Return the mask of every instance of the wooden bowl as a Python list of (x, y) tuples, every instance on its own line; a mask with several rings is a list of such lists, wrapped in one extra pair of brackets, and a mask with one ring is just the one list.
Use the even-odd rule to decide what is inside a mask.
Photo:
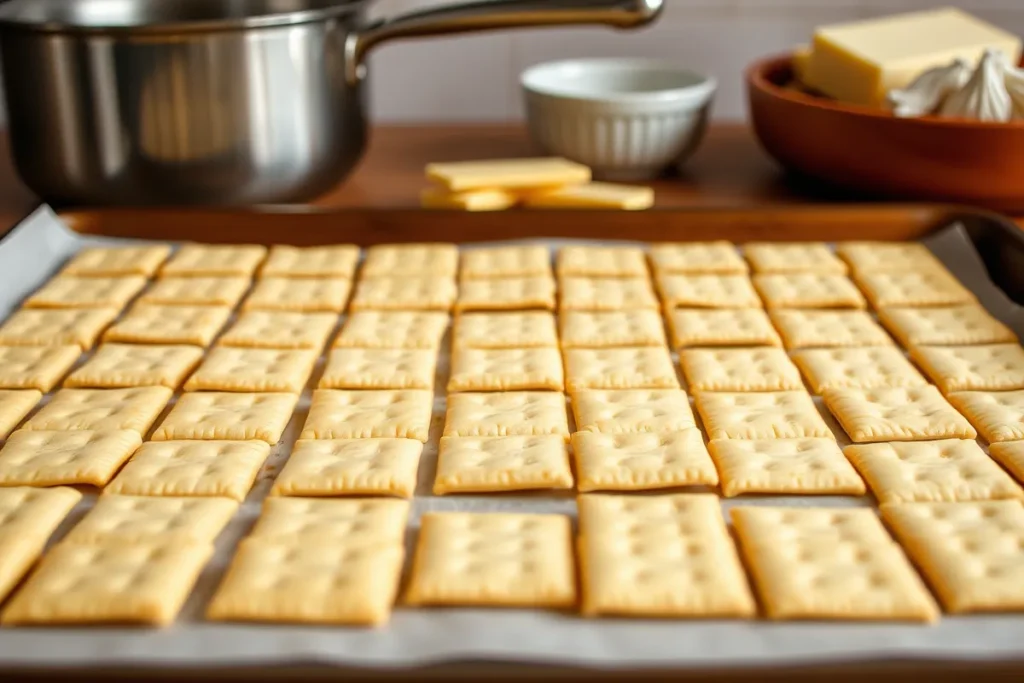
[(785, 167), (833, 185), (878, 197), (921, 200), (938, 200), (979, 205), (1007, 212), (1024, 212), (1024, 122), (992, 123), (930, 117), (914, 119), (898, 118), (886, 112), (860, 106), (843, 104), (793, 88), (792, 55), (786, 55), (757, 62), (748, 69), (746, 80), (752, 120), (758, 138), (766, 150)]

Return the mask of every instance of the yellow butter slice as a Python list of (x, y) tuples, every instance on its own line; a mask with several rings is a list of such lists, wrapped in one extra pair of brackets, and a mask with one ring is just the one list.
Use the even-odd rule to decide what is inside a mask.
[(569, 186), (545, 192), (530, 193), (523, 197), (524, 206), (540, 208), (601, 208), (627, 210), (640, 210), (650, 208), (654, 202), (654, 191), (651, 187), (621, 185), (598, 182), (593, 182), (583, 185)]
[(453, 209), (469, 211), (492, 211), (508, 209), (514, 206), (518, 200), (516, 194), (499, 189), (485, 189), (461, 192), (450, 192), (442, 188), (426, 188), (421, 193), (421, 207), (431, 209)]
[(568, 185), (587, 183), (592, 177), (589, 167), (561, 158), (553, 157), (434, 163), (426, 165), (426, 175), (428, 179), (441, 185), (451, 192), (485, 189), (519, 189)]

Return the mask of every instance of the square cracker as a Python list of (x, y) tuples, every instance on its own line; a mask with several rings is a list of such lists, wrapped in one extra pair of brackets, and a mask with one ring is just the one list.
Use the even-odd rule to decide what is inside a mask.
[(0, 326), (0, 344), (12, 346), (40, 346), (77, 344), (83, 350), (91, 348), (102, 332), (119, 315), (119, 310), (112, 308), (101, 308), (97, 309), (22, 309), (15, 312)]
[(865, 346), (893, 346), (893, 341), (868, 313), (859, 310), (839, 311), (776, 309), (771, 311), (771, 318), (780, 335), (787, 349), (860, 347)]
[(886, 441), (918, 441), (950, 438), (973, 439), (978, 434), (968, 421), (958, 413), (933, 385), (922, 385), (910, 387), (836, 388), (823, 391), (824, 402), (854, 443)]
[(753, 279), (754, 286), (768, 308), (797, 308), (862, 309), (867, 306), (864, 298), (853, 282), (844, 275), (811, 273), (782, 273), (754, 274)]
[(298, 279), (279, 277), (266, 277), (258, 281), (242, 305), (242, 311), (259, 310), (274, 310), (300, 312), (326, 312), (339, 313), (344, 310), (352, 286), (350, 280), (342, 278), (328, 278)]
[(449, 317), (447, 313), (428, 311), (356, 311), (349, 315), (333, 346), (348, 348), (399, 348), (438, 349), (448, 326)]
[(611, 310), (626, 310), (649, 309), (655, 310), (659, 308), (658, 300), (648, 278), (606, 278), (562, 277), (559, 281), (560, 306), (561, 310), (588, 310), (592, 311)]
[(129, 430), (111, 431), (30, 431), (22, 429), (12, 433), (0, 451), (0, 486), (33, 486), (84, 485), (103, 486), (109, 482), (120, 468), (141, 445), (142, 440), (138, 432)]
[(5, 439), (40, 401), (43, 394), (37, 390), (0, 390), (0, 440)]
[(336, 314), (327, 312), (301, 313), (278, 311), (254, 311), (242, 312), (236, 322), (219, 338), (218, 345), (223, 346), (245, 348), (290, 349), (310, 349), (318, 351), (322, 348), (335, 326), (338, 319)]
[(930, 584), (947, 612), (954, 613), (1024, 611), (1024, 555), (1019, 551), (1024, 545), (1024, 509), (1018, 501), (985, 501), (968, 503), (915, 503), (883, 506), (881, 512), (883, 518)]
[(61, 389), (22, 427), (27, 430), (62, 431), (89, 430), (95, 431), (132, 430), (144, 437), (174, 394), (170, 388), (153, 386), (119, 389)]
[(433, 486), (433, 494), (513, 491), (540, 489), (568, 489), (574, 486), (568, 451), (564, 438), (559, 435), (534, 436), (470, 437), (444, 437), (440, 440), (436, 476)]
[(910, 349), (910, 356), (933, 382), (945, 393), (967, 390), (985, 390), (994, 391), (1024, 389), (1024, 349), (1017, 343), (949, 347), (931, 346), (918, 346)]
[(815, 394), (819, 394), (828, 389), (836, 388), (915, 387), (928, 384), (925, 379), (906, 357), (900, 349), (894, 346), (824, 349), (804, 349), (792, 353), (793, 360), (802, 371)]
[(836, 244), (837, 254), (850, 264), (855, 273), (892, 271), (899, 272), (927, 270), (944, 270), (942, 263), (922, 244), (915, 242), (847, 241)]
[(606, 312), (566, 311), (560, 317), (560, 335), (563, 348), (593, 348), (647, 346), (659, 346), (664, 347), (667, 343), (663, 324), (659, 312), (651, 310), (624, 310)]
[(588, 431), (575, 432), (571, 440), (575, 459), (579, 490), (583, 492), (606, 490), (636, 491), (698, 485), (715, 486), (718, 482), (718, 476), (698, 428), (688, 428), (680, 431), (666, 432), (629, 432), (610, 434)]
[(850, 445), (843, 452), (859, 471), (880, 503), (993, 500), (1024, 498), (1024, 491), (972, 440), (948, 439), (933, 441), (898, 442)]
[(963, 414), (978, 431), (984, 439), (990, 443), (1024, 440), (1024, 390), (1002, 392), (989, 392), (971, 391), (950, 393), (947, 398), (952, 405)]
[(204, 306), (223, 306), (234, 307), (250, 287), (249, 277), (227, 276), (225, 277), (176, 277), (157, 280), (152, 286), (141, 294), (137, 300), (139, 304)]
[(572, 529), (569, 517), (561, 515), (454, 512), (432, 512), (423, 515), (406, 598), (407, 603), (417, 605), (515, 606), (528, 607), (572, 607), (577, 601)]
[(217, 391), (261, 392), (284, 392), (301, 393), (314, 368), (320, 352), (314, 349), (256, 349), (248, 348), (214, 347), (184, 385), (186, 391), (212, 390)]
[(562, 359), (558, 349), (547, 347), (516, 349), (456, 349), (452, 357), (450, 377), (447, 386), (448, 392), (476, 391), (543, 390), (563, 391), (565, 386)]
[(617, 246), (564, 246), (559, 249), (556, 256), (556, 269), (559, 276), (610, 277), (648, 277), (648, 271), (644, 252), (640, 247)]
[(10, 487), (0, 489), (0, 601), (4, 600), (28, 572), (42, 553), (49, 538), (82, 497), (81, 493), (69, 487), (46, 488)]
[(742, 552), (768, 617), (773, 620), (815, 619), (907, 621), (934, 622), (940, 617), (937, 605), (899, 547), (888, 534), (873, 510), (862, 508), (851, 509), (764, 507), (732, 507), (731, 514)]
[(327, 440), (299, 440), (273, 485), (271, 495), (286, 496), (391, 495), (410, 499), (414, 492), (423, 444), (419, 440), (400, 438), (362, 438)]
[(76, 345), (30, 347), (26, 346), (0, 346), (0, 389), (37, 389), (42, 392), (48, 392), (60, 381), (81, 355), (81, 348)]
[(206, 618), (215, 621), (234, 621), (280, 623), (381, 625), (388, 620), (397, 591), (404, 557), (404, 548), (399, 544), (370, 547), (350, 547), (343, 543), (311, 546), (287, 539), (278, 541), (249, 539), (242, 542), (206, 612)]
[(360, 274), (363, 278), (378, 277), (397, 277), (406, 275), (443, 276), (454, 276), (458, 268), (458, 249), (456, 245), (447, 243), (406, 243), (374, 245), (367, 249), (363, 266)]
[(989, 453), (994, 460), (999, 463), (1019, 481), (1024, 483), (1024, 441), (1011, 441), (1007, 442), (992, 443), (989, 449)]
[(733, 274), (748, 272), (748, 266), (733, 244), (727, 241), (708, 241), (704, 242), (652, 243), (649, 248), (648, 257), (656, 273), (702, 273)]
[(665, 308), (728, 308), (732, 309), (761, 308), (762, 303), (747, 274), (658, 274), (657, 279), (658, 291)]
[(241, 501), (247, 496), (265, 460), (270, 456), (270, 446), (265, 441), (162, 441), (145, 443), (105, 489), (105, 493), (145, 496), (188, 496), (223, 497)]
[(804, 388), (799, 371), (782, 348), (734, 348), (730, 349), (687, 349), (680, 352), (680, 363), (690, 391), (769, 391), (800, 390)]
[(350, 305), (352, 311), (375, 310), (430, 310), (447, 311), (451, 309), (457, 297), (457, 288), (454, 278), (449, 276), (426, 275), (388, 278), (363, 279), (358, 283)]
[(542, 311), (526, 311), (522, 312), (468, 313), (456, 316), (453, 327), (453, 348), (464, 349), (558, 347), (559, 339), (553, 314)]
[(570, 440), (564, 394), (551, 392), (502, 392), (498, 393), (458, 393), (448, 397), (444, 436), (483, 437), (533, 435), (560, 435), (564, 441)]
[(120, 544), (129, 545), (147, 542), (194, 544), (201, 545), (212, 544), (240, 507), (236, 501), (217, 497), (171, 497), (132, 495), (111, 495), (105, 490), (92, 508), (63, 540), (62, 544)]
[(905, 347), (920, 345), (965, 345), (1016, 342), (1018, 337), (1011, 329), (993, 317), (981, 305), (972, 304), (960, 306), (919, 308), (883, 308), (878, 311), (879, 320)]
[(856, 276), (857, 283), (874, 308), (944, 306), (976, 303), (975, 296), (953, 276), (944, 270), (925, 270), (921, 271), (860, 272)]
[(113, 278), (95, 278), (58, 275), (26, 299), (23, 305), (27, 308), (110, 308), (121, 309), (148, 283), (144, 276), (129, 276)]
[(549, 276), (529, 276), (531, 277), (488, 279), (464, 280), (460, 283), (458, 297), (455, 303), (455, 311), (488, 310), (517, 310), (536, 309), (553, 310), (555, 306), (555, 280)]
[(105, 332), (103, 339), (109, 342), (123, 342), (141, 344), (188, 344), (204, 347), (209, 345), (231, 316), (231, 308), (226, 306), (164, 306), (143, 304), (134, 306)]
[(82, 365), (68, 376), (64, 383), (65, 387), (106, 388), (160, 386), (176, 389), (203, 359), (203, 349), (188, 345), (141, 345), (106, 343), (99, 346), (91, 357)]
[(112, 277), (134, 275), (152, 277), (171, 252), (170, 245), (151, 245), (110, 248), (99, 247), (83, 249), (73, 256), (61, 271), (62, 275), (71, 275), (83, 277)]
[(781, 346), (782, 342), (765, 311), (758, 309), (677, 309), (665, 311), (671, 334), (673, 347), (680, 348), (710, 346)]
[(552, 271), (551, 264), (551, 257), (548, 247), (543, 245), (523, 245), (479, 248), (466, 250), (462, 252), (460, 276), (463, 280), (493, 278), (523, 277), (528, 276), (550, 275)]
[(709, 439), (758, 439), (815, 437), (834, 438), (831, 432), (816, 408), (809, 394), (803, 391), (783, 391), (755, 393), (725, 393), (703, 392), (696, 395), (696, 404), (708, 435)]
[(161, 626), (172, 623), (189, 595), (203, 568), (213, 553), (213, 545), (145, 542), (130, 544), (114, 543), (88, 545), (60, 544), (47, 554), (37, 570), (10, 602), (0, 618), (4, 625), (24, 624), (133, 623)]
[(183, 440), (262, 440), (272, 445), (278, 442), (291, 417), (299, 396), (294, 393), (253, 393), (195, 392), (183, 394), (150, 438), (154, 441)]
[(401, 545), (404, 541), (410, 506), (409, 501), (384, 498), (339, 499), (270, 497), (264, 500), (262, 512), (250, 534), (249, 539), (272, 542), (289, 542), (307, 545), (344, 545), (348, 547), (374, 547), (382, 545)]
[(834, 495), (863, 495), (866, 491), (863, 481), (843, 454), (836, 441), (831, 438), (800, 438), (750, 440), (730, 439), (712, 440), (708, 448), (720, 475), (722, 496), (731, 497), (747, 493), (758, 494), (799, 495), (817, 494)]
[(344, 391), (319, 389), (314, 391), (308, 416), (300, 434), (300, 439), (396, 438), (410, 438), (423, 442), (427, 442), (433, 407), (433, 395), (431, 391), (414, 389), (394, 390)]
[(572, 402), (577, 430), (612, 434), (621, 433), (680, 431), (697, 426), (687, 396), (681, 389), (656, 389), (652, 390), (585, 390), (574, 393)]
[(433, 389), (438, 352), (432, 349), (379, 349), (341, 348), (332, 350), (328, 355), (327, 363), (318, 385), (319, 389)]
[(260, 245), (232, 245), (184, 244), (160, 270), (160, 277), (177, 276), (181, 277), (204, 276), (251, 276), (266, 256), (267, 248)]
[(676, 388), (680, 386), (676, 372), (667, 348), (663, 347), (636, 347), (632, 348), (570, 349), (565, 351), (566, 384), (570, 392), (586, 389)]
[(268, 257), (260, 269), (260, 277), (321, 278), (353, 278), (361, 250), (357, 246), (349, 244), (337, 244), (311, 247), (298, 247), (286, 245), (275, 245), (271, 247)]
[(799, 242), (787, 243), (752, 242), (744, 244), (744, 252), (755, 273), (806, 273), (843, 274), (847, 272), (847, 265), (831, 251), (826, 244), (819, 242)]
[(580, 535), (579, 545), (582, 582), (582, 613), (589, 616), (604, 614), (647, 616), (754, 617), (757, 609), (737, 552), (722, 515), (717, 497), (711, 494), (654, 496), (640, 498), (621, 495), (587, 495), (579, 497)]

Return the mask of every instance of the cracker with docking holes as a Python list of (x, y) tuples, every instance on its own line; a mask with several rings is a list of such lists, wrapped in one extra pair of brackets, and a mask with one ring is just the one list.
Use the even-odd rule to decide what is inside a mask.
[(733, 346), (781, 346), (782, 342), (765, 311), (758, 309), (673, 309), (665, 311), (674, 348)]
[(286, 245), (275, 245), (271, 247), (268, 257), (260, 269), (260, 277), (315, 278), (340, 278), (353, 279), (359, 257), (359, 248), (351, 243), (309, 247), (298, 247)]
[(242, 306), (242, 311), (261, 310), (274, 310), (298, 312), (320, 312), (339, 313), (344, 310), (352, 285), (351, 280), (343, 278), (320, 278), (302, 279), (279, 277), (267, 277), (258, 280)]
[(757, 608), (737, 552), (722, 515), (717, 497), (711, 494), (663, 495), (639, 498), (621, 495), (585, 495), (579, 497), (580, 536), (579, 543), (583, 615), (610, 615), (666, 617), (755, 617)]
[(0, 327), (0, 344), (10, 346), (26, 346), (77, 345), (83, 350), (91, 348), (105, 328), (118, 316), (120, 310), (112, 308), (100, 308), (96, 309), (21, 309), (13, 313)]
[(184, 440), (262, 440), (272, 445), (278, 442), (291, 417), (299, 397), (294, 393), (191, 392), (182, 395), (151, 437), (153, 441)]
[(703, 392), (696, 395), (696, 405), (710, 439), (757, 439), (817, 437), (834, 438), (811, 398), (805, 391), (780, 391), (782, 392), (732, 393)]
[(264, 501), (261, 514), (251, 532), (249, 538), (272, 542), (288, 541), (331, 544), (340, 543), (355, 547), (371, 547), (383, 544), (396, 545), (404, 542), (410, 507), (409, 501), (390, 498), (371, 498), (349, 499), (269, 497)]
[(552, 275), (551, 255), (547, 246), (541, 245), (513, 246), (487, 247), (464, 250), (461, 256), (460, 278), (464, 280)]
[(839, 422), (854, 443), (888, 441), (919, 441), (951, 438), (972, 439), (978, 435), (968, 420), (958, 413), (934, 386), (924, 385), (913, 387), (836, 388), (826, 390), (823, 394), (824, 403)]
[(390, 349), (336, 348), (328, 354), (326, 366), (317, 386), (321, 389), (432, 389), (433, 385), (438, 354), (435, 349)]
[(23, 305), (27, 308), (106, 308), (123, 309), (149, 281), (143, 276), (128, 276), (112, 278), (99, 278), (58, 275), (26, 299)]
[(428, 311), (356, 311), (349, 315), (333, 346), (347, 348), (399, 348), (438, 349), (448, 326), (449, 317), (447, 313)]
[(184, 244), (160, 270), (160, 277), (226, 277), (230, 276), (249, 277), (254, 273), (267, 254), (267, 248), (260, 245), (236, 245)]
[(602, 312), (578, 311), (566, 311), (560, 317), (560, 340), (563, 348), (596, 348), (619, 347), (654, 346), (665, 347), (667, 342), (661, 316), (656, 310), (625, 310)]
[(864, 495), (866, 491), (864, 482), (844, 456), (834, 438), (813, 438), (747, 440), (737, 439), (719, 439), (709, 442), (709, 450), (720, 475), (722, 495), (729, 497), (745, 494), (807, 495), (812, 494), (835, 495)]
[(249, 277), (231, 276), (223, 277), (176, 277), (160, 279), (153, 283), (151, 287), (142, 293), (136, 301), (140, 304), (196, 306), (223, 306), (234, 307), (241, 299), (249, 288), (250, 282)]
[(762, 308), (762, 302), (754, 288), (750, 278), (745, 274), (659, 274), (656, 279), (659, 294), (666, 308), (757, 309)]
[(989, 314), (984, 308), (976, 304), (958, 306), (919, 308), (883, 308), (878, 311), (879, 321), (906, 347), (925, 345), (963, 345), (990, 344), (1017, 341), (1017, 336), (1012, 330)]
[(815, 394), (822, 394), (826, 389), (841, 388), (869, 389), (879, 387), (918, 387), (927, 385), (927, 381), (906, 357), (900, 349), (894, 346), (875, 347), (802, 349), (792, 353), (792, 359), (803, 373)]
[(1024, 349), (1016, 343), (970, 346), (947, 347), (935, 346), (918, 346), (910, 349), (910, 356), (933, 382), (945, 393), (968, 390), (995, 391), (1024, 389)]
[(972, 440), (947, 439), (934, 441), (900, 442), (851, 445), (845, 448), (843, 452), (859, 471), (880, 503), (966, 501), (1024, 498), (1024, 491)]
[(779, 273), (757, 274), (753, 275), (753, 284), (768, 309), (816, 308), (833, 309), (862, 309), (866, 307), (865, 299), (852, 281), (844, 275), (798, 272), (800, 273)]
[(947, 306), (976, 303), (976, 297), (953, 276), (944, 270), (924, 270), (920, 271), (862, 272), (856, 275), (856, 281), (874, 308), (881, 309), (888, 307), (912, 307)]
[(622, 277), (648, 277), (648, 271), (644, 252), (640, 247), (617, 246), (584, 246), (564, 246), (559, 249), (556, 256), (556, 269), (559, 277), (572, 276), (609, 278)]
[(855, 273), (878, 272), (901, 272), (927, 270), (946, 270), (941, 262), (922, 244), (915, 242), (847, 241), (836, 244), (836, 253), (847, 262)]
[(565, 515), (455, 512), (431, 512), (423, 515), (406, 598), (407, 603), (417, 605), (505, 606), (566, 608), (575, 605), (577, 598), (571, 520)]
[(357, 286), (349, 308), (354, 312), (368, 310), (428, 310), (447, 311), (451, 309), (457, 297), (457, 286), (453, 276), (425, 276), (381, 277), (360, 280)]
[(302, 440), (297, 441), (290, 456), (274, 483), (270, 495), (287, 496), (392, 495), (410, 499), (414, 492), (423, 444), (419, 440), (400, 438), (360, 438), (362, 439)]
[(408, 275), (421, 276), (454, 276), (458, 269), (458, 250), (456, 245), (447, 243), (407, 243), (403, 244), (385, 244), (372, 246), (366, 250), (365, 260), (360, 275), (364, 278), (392, 277), (397, 278)]
[(323, 348), (338, 319), (334, 313), (319, 312), (315, 313), (299, 313), (280, 311), (247, 311), (240, 314), (237, 320), (217, 341), (220, 346), (247, 348), (286, 349), (310, 349), (318, 351)]
[(637, 491), (689, 486), (715, 486), (718, 482), (718, 474), (711, 460), (699, 429), (691, 427), (680, 431), (664, 432), (629, 432), (609, 434), (587, 431), (575, 432), (571, 439), (574, 453), (579, 491)]
[(5, 439), (32, 410), (42, 398), (42, 392), (35, 390), (0, 390), (0, 440)]
[(780, 334), (787, 349), (820, 348), (839, 348), (877, 346), (894, 346), (893, 342), (881, 326), (876, 323), (869, 314), (863, 311), (830, 311), (787, 309), (777, 309), (770, 312), (771, 319)]
[(567, 446), (561, 435), (542, 435), (537, 436), (467, 437), (441, 437), (438, 454), (437, 471), (433, 486), (433, 494), (440, 495), (455, 493), (494, 492), (542, 489), (570, 489), (574, 485)]
[(533, 435), (560, 435), (565, 442), (569, 440), (568, 421), (564, 394), (552, 392), (500, 392), (496, 393), (461, 393), (448, 396), (447, 411), (443, 436), (481, 437)]
[(641, 432), (673, 432), (695, 427), (696, 423), (687, 395), (680, 389), (637, 390), (585, 390), (574, 393), (572, 400), (577, 431), (590, 431), (611, 434)]
[(65, 387), (94, 388), (98, 389), (153, 386), (177, 389), (203, 359), (203, 350), (197, 346), (185, 345), (146, 345), (111, 343), (103, 343), (88, 360), (68, 376), (64, 383)]
[(1008, 441), (1024, 440), (1024, 390), (1001, 392), (991, 392), (969, 391), (952, 393), (947, 397), (950, 403), (966, 417), (988, 443)]
[(43, 488), (25, 487), (0, 487), (0, 601), (4, 600), (15, 588), (42, 554), (48, 540), (82, 497), (81, 493), (70, 487)]
[(62, 541), (63, 544), (119, 544), (130, 545), (147, 541), (204, 545), (212, 544), (240, 507), (237, 501), (219, 497), (174, 497), (123, 495), (110, 495), (105, 491), (90, 510)]
[(744, 245), (744, 252), (755, 273), (799, 273), (846, 274), (848, 266), (832, 252), (826, 244), (819, 242), (799, 242), (787, 243), (751, 242)]
[(64, 275), (72, 275), (82, 277), (115, 277), (137, 275), (152, 277), (170, 254), (171, 248), (167, 245), (153, 245), (151, 246), (131, 246), (112, 248), (97, 247), (83, 249), (73, 256), (60, 272)]
[(242, 502), (251, 489), (262, 466), (270, 454), (270, 445), (263, 441), (161, 441), (144, 443), (122, 470), (105, 489), (105, 493), (144, 496), (179, 496), (224, 497)]
[(732, 507), (731, 515), (741, 550), (768, 617), (774, 620), (807, 619), (935, 622), (939, 617), (938, 607), (902, 551), (889, 535), (873, 510), (865, 508), (852, 509), (764, 507)]
[(528, 276), (530, 277), (464, 280), (459, 284), (459, 293), (454, 307), (456, 311), (517, 310), (528, 310), (532, 309), (553, 310), (555, 306), (555, 280), (550, 276)]
[(668, 350), (664, 347), (635, 347), (629, 348), (572, 349), (565, 350), (566, 384), (570, 393), (585, 389), (622, 389), (679, 388), (680, 384)]
[(652, 243), (649, 249), (648, 256), (655, 273), (677, 273), (740, 274), (748, 272), (748, 266), (733, 244), (727, 241), (708, 241), (706, 242)]
[(687, 349), (680, 351), (680, 363), (690, 391), (769, 391), (800, 390), (804, 388), (799, 371), (782, 348), (733, 348), (729, 349)]
[(230, 317), (232, 310), (226, 306), (179, 306), (142, 304), (134, 306), (105, 332), (103, 341), (142, 344), (188, 344), (204, 347), (209, 346)]
[(101, 487), (107, 484), (122, 466), (142, 444), (139, 433), (129, 430), (111, 431), (30, 431), (22, 429), (12, 433), (0, 451), (0, 486), (36, 486), (91, 485)]
[(300, 439), (393, 438), (410, 438), (423, 442), (427, 441), (433, 406), (432, 391), (411, 389), (405, 390), (374, 390), (352, 391), (318, 389), (314, 391), (308, 416), (300, 434)]
[(300, 393), (311, 375), (319, 355), (318, 349), (256, 349), (248, 348), (214, 347), (184, 385), (185, 391), (199, 391), (203, 390), (253, 392), (285, 392)]
[(166, 387), (153, 386), (121, 389), (61, 389), (22, 427), (27, 430), (61, 431), (90, 430), (94, 431), (131, 430), (142, 436), (146, 434), (172, 397), (173, 391)]
[(543, 390), (563, 391), (565, 386), (562, 359), (558, 349), (550, 347), (515, 349), (456, 349), (452, 355), (450, 376), (447, 386), (448, 392), (480, 391)]
[(42, 392), (48, 392), (61, 381), (67, 372), (77, 361), (82, 351), (78, 345), (63, 345), (61, 346), (0, 346), (0, 389), (36, 389)]
[(453, 349), (490, 349), (515, 348), (558, 347), (559, 341), (554, 314), (542, 311), (524, 311), (520, 312), (470, 313), (462, 314), (455, 318), (453, 326)]
[(559, 280), (560, 310), (602, 311), (647, 309), (656, 310), (660, 307), (649, 278), (609, 278), (563, 277)]

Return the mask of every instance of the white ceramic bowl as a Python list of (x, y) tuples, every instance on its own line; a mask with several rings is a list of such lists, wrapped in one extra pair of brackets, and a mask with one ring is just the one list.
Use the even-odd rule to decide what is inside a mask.
[(714, 79), (662, 62), (634, 59), (588, 59), (544, 63), (528, 69), (520, 77), (526, 101), (528, 127), (532, 136), (549, 154), (561, 156), (589, 165), (597, 178), (625, 180), (652, 178), (685, 160), (697, 147), (703, 135), (716, 83)]

